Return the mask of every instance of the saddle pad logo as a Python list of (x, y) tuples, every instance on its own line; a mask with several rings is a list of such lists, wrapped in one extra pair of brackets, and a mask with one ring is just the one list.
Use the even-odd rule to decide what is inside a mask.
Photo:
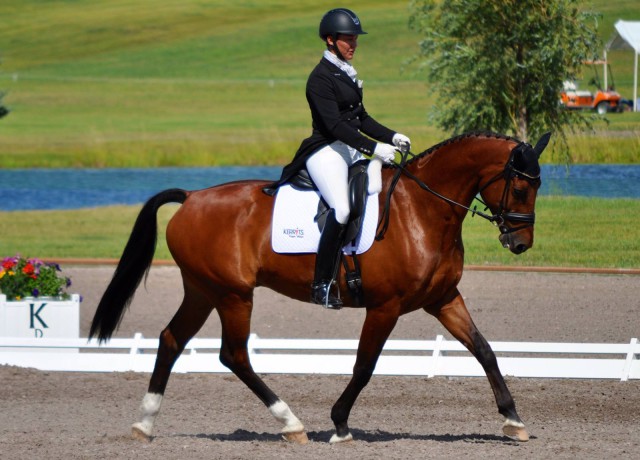
[(283, 234), (291, 238), (304, 238), (304, 229), (298, 228), (284, 228), (283, 230)]

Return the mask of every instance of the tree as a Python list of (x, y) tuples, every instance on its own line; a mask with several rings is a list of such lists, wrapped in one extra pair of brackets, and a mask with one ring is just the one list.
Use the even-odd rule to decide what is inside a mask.
[(559, 135), (563, 152), (568, 153), (565, 132), (592, 126), (589, 117), (581, 113), (563, 110), (559, 104), (559, 97), (564, 81), (577, 76), (584, 61), (595, 57), (595, 52), (600, 49), (597, 33), (597, 14), (580, 10), (575, 0), (412, 0), (411, 5), (410, 27), (421, 34), (420, 49), (414, 60), (424, 69), (438, 100), (433, 109), (433, 118), (438, 126), (455, 134), (472, 130), (491, 130), (513, 135), (525, 141), (550, 130)]
[(0, 119), (7, 115), (8, 115), (9, 111), (3, 104), (3, 98), (5, 95), (5, 93), (1, 91), (0, 92)]

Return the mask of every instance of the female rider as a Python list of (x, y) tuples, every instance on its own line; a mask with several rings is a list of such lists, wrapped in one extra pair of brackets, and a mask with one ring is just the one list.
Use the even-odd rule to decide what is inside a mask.
[(356, 79), (357, 74), (350, 62), (356, 49), (358, 36), (364, 34), (358, 16), (347, 8), (332, 9), (324, 15), (319, 25), (319, 35), (326, 45), (323, 57), (307, 79), (306, 95), (312, 116), (313, 135), (303, 141), (291, 163), (284, 168), (280, 180), (273, 185), (270, 190), (285, 183), (304, 167), (330, 209), (320, 239), (310, 302), (324, 305), (328, 308), (339, 309), (342, 305), (340, 298), (331, 293), (331, 286), (336, 275), (340, 253), (344, 243), (343, 239), (350, 213), (348, 193), (348, 167), (367, 158), (363, 155), (373, 156), (368, 166), (369, 184), (369, 194), (381, 192), (381, 162), (393, 162), (397, 148), (409, 150), (410, 139), (383, 126), (368, 115), (362, 103), (362, 82)]

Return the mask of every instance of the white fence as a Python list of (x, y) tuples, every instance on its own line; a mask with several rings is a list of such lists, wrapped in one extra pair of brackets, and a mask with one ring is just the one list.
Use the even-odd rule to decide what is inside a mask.
[[(640, 379), (640, 343), (636, 337), (626, 344), (541, 343), (523, 342), (491, 342), (491, 346), (498, 357), (499, 366), (504, 376), (552, 378)], [(138, 333), (132, 338), (115, 338), (100, 347), (95, 340), (44, 338), (0, 338), (0, 364), (28, 367), (49, 371), (109, 372), (118, 371), (152, 372), (158, 344), (158, 339), (145, 339)], [(264, 339), (251, 335), (248, 346), (254, 371), (260, 373), (313, 374), (352, 374), (358, 340), (296, 339)], [(376, 367), (375, 374), (383, 375), (442, 376), (485, 376), (484, 371), (478, 363), (459, 342), (447, 340), (439, 334), (435, 340), (388, 340)], [(223, 373), (230, 371), (219, 362), (220, 339), (204, 339), (196, 338), (190, 341), (174, 368), (175, 372), (206, 372)]]

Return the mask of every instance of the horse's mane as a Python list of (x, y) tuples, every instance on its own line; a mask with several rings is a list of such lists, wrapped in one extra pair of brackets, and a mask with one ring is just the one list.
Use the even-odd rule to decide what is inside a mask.
[(423, 157), (431, 154), (443, 147), (471, 137), (479, 137), (500, 139), (510, 141), (521, 142), (517, 139), (510, 136), (489, 131), (473, 131), (458, 135), (439, 143), (416, 155), (407, 162), (407, 165)]

